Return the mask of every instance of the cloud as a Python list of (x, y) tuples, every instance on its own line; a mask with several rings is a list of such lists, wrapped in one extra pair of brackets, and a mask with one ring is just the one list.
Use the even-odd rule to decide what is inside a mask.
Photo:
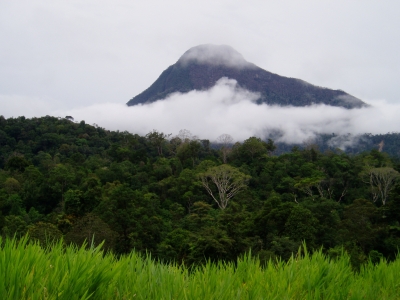
[(242, 55), (231, 47), (227, 45), (220, 45), (204, 44), (206, 45), (201, 45), (191, 48), (183, 54), (180, 58), (178, 62), (183, 64), (187, 64), (191, 62), (195, 62), (200, 64), (219, 65), (238, 68), (252, 68), (256, 66), (246, 61)]
[[(216, 140), (218, 136), (225, 133), (229, 134), (238, 142), (253, 136), (265, 138), (273, 138), (276, 142), (293, 143), (301, 143), (306, 140), (314, 139), (319, 134), (336, 134), (330, 141), (332, 146), (346, 147), (357, 141), (357, 135), (368, 133), (377, 134), (397, 131), (400, 127), (400, 120), (397, 113), (400, 109), (400, 105), (389, 103), (385, 101), (369, 101), (370, 107), (349, 110), (344, 108), (321, 105), (314, 105), (306, 107), (286, 107), (259, 105), (255, 103), (259, 95), (238, 87), (237, 82), (231, 79), (221, 78), (215, 86), (206, 91), (193, 91), (184, 94), (174, 93), (164, 100), (160, 100), (150, 104), (128, 107), (123, 104), (107, 103), (66, 110), (44, 107), (40, 99), (34, 99), (30, 101), (21, 97), (12, 97), (12, 106), (21, 106), (21, 112), (31, 111), (39, 113), (62, 117), (71, 116), (78, 122), (83, 119), (89, 124), (97, 124), (102, 127), (111, 130), (127, 131), (144, 135), (154, 129), (169, 134), (177, 135), (181, 129), (186, 129), (201, 139)], [(5, 103), (5, 111), (2, 103), (2, 112), (6, 111), (10, 103)]]
[[(361, 100), (353, 96), (349, 95), (339, 95), (333, 100), (336, 101), (337, 101), (339, 105), (346, 107), (356, 107), (365, 106), (362, 102), (360, 103)], [(366, 106), (368, 106), (367, 104)]]
[(329, 139), (327, 143), (329, 147), (345, 149), (349, 147), (353, 147), (353, 146), (358, 144), (361, 140), (365, 140), (365, 136), (361, 135), (360, 135), (344, 134), (346, 135), (341, 135), (335, 136)]

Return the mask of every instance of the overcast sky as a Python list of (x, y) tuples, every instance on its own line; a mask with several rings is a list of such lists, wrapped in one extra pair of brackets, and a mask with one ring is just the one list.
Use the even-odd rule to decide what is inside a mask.
[[(243, 55), (245, 59), (268, 71), (289, 77), (299, 78), (319, 86), (342, 90), (367, 102), (390, 107), (390, 111), (398, 109), (400, 104), (400, 56), (399, 19), (400, 1), (328, 1), (284, 1), (224, 1), (200, 1), (176, 0), (164, 1), (100, 0), (74, 1), (19, 0), (21, 1), (0, 1), (0, 113), (6, 117), (54, 115), (74, 112), (80, 118), (101, 122), (91, 114), (96, 108), (117, 116), (127, 101), (151, 85), (168, 66), (174, 64), (185, 51), (194, 46), (210, 43), (230, 45)], [(117, 118), (99, 126), (114, 124), (115, 129), (138, 131), (152, 128), (150, 124), (138, 123), (133, 126), (119, 125)], [(185, 128), (185, 123), (173, 119), (175, 115), (185, 113), (177, 108), (170, 122), (174, 122), (174, 128)], [(396, 124), (381, 129), (387, 131), (399, 131)], [(148, 109), (146, 119), (155, 122), (152, 111)], [(133, 119), (139, 112), (131, 110)]]

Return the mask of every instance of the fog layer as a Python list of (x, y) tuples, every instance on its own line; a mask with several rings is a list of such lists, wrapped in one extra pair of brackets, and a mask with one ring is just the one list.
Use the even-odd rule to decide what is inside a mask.
[[(82, 120), (89, 124), (94, 124), (110, 130), (127, 131), (144, 135), (154, 129), (164, 133), (176, 135), (183, 128), (202, 139), (216, 140), (218, 136), (225, 133), (229, 134), (238, 142), (253, 136), (265, 138), (274, 138), (276, 142), (297, 143), (312, 139), (318, 134), (326, 134), (345, 135), (349, 133), (353, 135), (368, 133), (376, 134), (399, 131), (400, 123), (398, 116), (400, 105), (387, 103), (383, 101), (366, 101), (372, 106), (364, 108), (351, 110), (323, 105), (316, 105), (305, 107), (285, 107), (262, 105), (255, 104), (258, 95), (240, 88), (235, 80), (221, 78), (214, 87), (206, 91), (194, 91), (184, 94), (172, 94), (166, 99), (157, 101), (151, 104), (128, 107), (122, 104), (109, 103), (88, 106), (69, 110), (57, 109), (53, 107), (44, 106), (41, 99), (26, 99), (19, 97), (0, 97), (2, 103), (2, 114), (6, 117), (18, 117), (10, 114), (19, 105), (20, 114), (28, 117), (48, 115), (62, 117), (71, 116), (78, 122)], [(330, 142), (335, 146), (344, 147), (350, 142), (336, 137)]]

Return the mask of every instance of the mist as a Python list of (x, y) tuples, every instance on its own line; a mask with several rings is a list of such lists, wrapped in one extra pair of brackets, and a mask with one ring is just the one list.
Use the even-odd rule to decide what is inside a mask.
[(400, 119), (398, 115), (400, 105), (389, 103), (385, 101), (365, 101), (371, 106), (352, 110), (324, 105), (314, 105), (306, 107), (284, 107), (255, 104), (258, 95), (239, 87), (235, 80), (225, 78), (221, 78), (215, 86), (205, 91), (193, 91), (184, 94), (176, 93), (154, 103), (129, 107), (123, 104), (110, 103), (98, 104), (72, 109), (63, 109), (45, 106), (43, 101), (39, 99), (27, 99), (19, 97), (10, 98), (0, 97), (2, 103), (1, 114), (7, 117), (17, 117), (8, 114), (19, 106), (20, 115), (29, 117), (49, 115), (59, 117), (72, 116), (77, 123), (83, 120), (89, 124), (95, 124), (106, 129), (124, 131), (145, 135), (154, 129), (167, 134), (177, 135), (182, 128), (188, 130), (199, 138), (214, 141), (222, 134), (229, 134), (237, 141), (242, 141), (252, 136), (264, 138), (272, 138), (276, 142), (291, 143), (300, 143), (314, 139), (319, 134), (336, 134), (329, 142), (331, 146), (345, 148), (353, 143), (357, 142), (357, 135), (367, 133), (378, 134), (398, 131), (400, 127)]
[(253, 68), (256, 66), (254, 64), (247, 62), (241, 54), (231, 47), (227, 45), (220, 45), (207, 44), (203, 45), (200, 45), (192, 48), (187, 51), (180, 57), (179, 62), (185, 65), (191, 62), (195, 62), (201, 64), (217, 65), (221, 65), (229, 67), (240, 68)]

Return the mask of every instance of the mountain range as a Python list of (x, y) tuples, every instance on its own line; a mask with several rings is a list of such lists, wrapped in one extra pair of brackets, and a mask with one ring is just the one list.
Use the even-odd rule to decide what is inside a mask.
[(285, 77), (267, 71), (245, 60), (242, 55), (231, 47), (226, 45), (215, 45), (207, 44), (194, 47), (185, 52), (176, 63), (168, 67), (149, 88), (127, 102), (128, 106), (151, 103), (165, 98), (174, 93), (185, 93), (195, 90), (203, 91), (213, 87), (220, 78), (225, 77), (236, 80), (239, 87), (258, 94), (257, 104), (263, 104), (285, 106), (308, 106), (314, 104), (323, 104), (351, 109), (367, 106), (363, 101), (341, 90), (334, 90), (313, 85), (300, 79)]

